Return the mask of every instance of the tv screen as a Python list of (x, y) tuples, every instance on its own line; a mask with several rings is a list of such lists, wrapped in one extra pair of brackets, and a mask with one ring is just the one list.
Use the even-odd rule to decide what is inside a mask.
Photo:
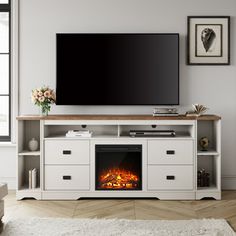
[(56, 87), (57, 101), (57, 105), (179, 105), (179, 34), (159, 34), (155, 33), (151, 34), (134, 34), (80, 33), (71, 34), (61, 33), (56, 36), (57, 83)]

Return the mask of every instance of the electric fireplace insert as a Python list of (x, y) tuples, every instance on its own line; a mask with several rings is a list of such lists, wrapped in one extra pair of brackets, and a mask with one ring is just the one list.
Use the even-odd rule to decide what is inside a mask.
[(96, 190), (142, 190), (142, 145), (96, 145), (95, 148), (95, 176)]

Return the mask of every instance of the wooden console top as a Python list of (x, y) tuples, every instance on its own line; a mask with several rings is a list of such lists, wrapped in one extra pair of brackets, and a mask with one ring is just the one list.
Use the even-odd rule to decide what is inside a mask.
[(155, 117), (151, 115), (50, 115), (46, 116), (30, 115), (22, 115), (15, 118), (18, 120), (207, 120), (205, 121), (220, 120), (221, 118), (222, 117), (215, 115), (203, 115), (198, 117), (192, 116), (178, 115), (180, 116), (167, 116)]

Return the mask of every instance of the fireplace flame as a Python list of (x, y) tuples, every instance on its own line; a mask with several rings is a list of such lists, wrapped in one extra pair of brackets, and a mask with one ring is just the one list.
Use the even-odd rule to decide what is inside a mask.
[(117, 168), (113, 168), (103, 172), (100, 176), (99, 183), (100, 181), (100, 187), (104, 189), (136, 189), (138, 186), (139, 182), (139, 178), (136, 174), (129, 171)]

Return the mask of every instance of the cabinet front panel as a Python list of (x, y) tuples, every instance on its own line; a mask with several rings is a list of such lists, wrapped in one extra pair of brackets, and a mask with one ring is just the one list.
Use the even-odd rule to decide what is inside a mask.
[(193, 164), (194, 150), (194, 142), (191, 140), (149, 140), (148, 143), (148, 164), (162, 164), (166, 165), (171, 164), (169, 165), (178, 164)]
[(76, 164), (89, 164), (89, 141), (87, 140), (46, 140), (45, 143), (45, 164)]
[(89, 179), (89, 166), (45, 166), (45, 190), (89, 190), (89, 184), (90, 186)]
[(161, 166), (149, 165), (148, 168), (148, 190), (192, 190), (193, 188), (193, 166)]

